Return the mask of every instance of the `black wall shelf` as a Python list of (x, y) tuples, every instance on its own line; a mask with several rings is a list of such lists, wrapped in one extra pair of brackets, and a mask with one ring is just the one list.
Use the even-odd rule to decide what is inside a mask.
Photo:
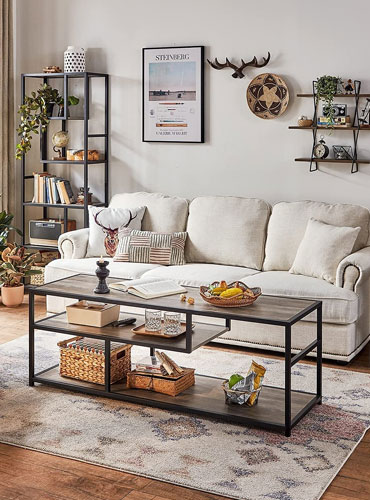
[[(48, 159), (48, 130), (40, 134), (40, 160), (43, 172), (48, 172), (48, 164), (76, 164), (83, 165), (83, 186), (86, 194), (89, 186), (89, 165), (104, 165), (104, 201), (91, 204), (95, 206), (108, 206), (109, 198), (108, 186), (109, 178), (109, 81), (109, 75), (104, 73), (88, 72), (81, 73), (54, 73), (50, 74), (40, 73), (21, 74), (21, 98), (23, 104), (26, 96), (26, 83), (28, 79), (41, 79), (41, 83), (47, 83), (53, 79), (63, 79), (64, 116), (52, 116), (49, 120), (60, 120), (62, 130), (67, 131), (68, 120), (83, 121), (83, 142), (84, 160), (72, 161), (58, 161)], [(37, 245), (32, 245), (26, 242), (25, 230), (27, 221), (26, 212), (26, 207), (42, 207), (42, 219), (49, 219), (49, 208), (63, 208), (64, 227), (68, 228), (68, 210), (73, 209), (83, 210), (83, 227), (88, 227), (88, 197), (85, 195), (84, 204), (64, 204), (34, 203), (26, 200), (26, 181), (34, 179), (34, 175), (26, 175), (26, 156), (22, 156), (21, 163), (21, 171), (22, 179), (21, 192), (22, 208), (21, 213), (22, 245), (28, 248), (41, 249), (58, 249), (54, 247)], [(91, 88), (90, 81), (93, 77), (104, 79), (104, 121), (103, 132), (99, 134), (89, 134), (89, 109), (91, 97)], [(70, 79), (82, 79), (83, 89), (84, 117), (68, 117), (68, 84)], [(104, 138), (104, 159), (98, 160), (88, 160), (89, 138)]]
[[(366, 98), (370, 98), (370, 93), (360, 93), (361, 85), (361, 81), (355, 79), (354, 84), (354, 93), (350, 94), (337, 94), (333, 97), (340, 98), (355, 98), (355, 111), (353, 120), (351, 126), (345, 127), (334, 126), (334, 127), (319, 126), (317, 123), (319, 101), (315, 89), (315, 81), (312, 82), (313, 93), (303, 93), (297, 94), (297, 97), (309, 98), (313, 98), (314, 110), (313, 121), (313, 125), (307, 127), (289, 126), (289, 129), (299, 130), (297, 129), (312, 130), (312, 143), (311, 156), (307, 158), (295, 158), (296, 162), (310, 162), (310, 172), (317, 171), (319, 163), (326, 163), (351, 164), (351, 173), (355, 173), (358, 172), (359, 164), (369, 164), (370, 160), (362, 159), (358, 159), (357, 154), (357, 149), (358, 139), (360, 131), (369, 131), (370, 127), (366, 126), (360, 126), (359, 113), (359, 100), (361, 97)], [(353, 145), (354, 151), (352, 159), (344, 159), (328, 158), (322, 159), (314, 157), (314, 148), (316, 144), (317, 132), (319, 130), (326, 130), (330, 132), (343, 131), (352, 131), (353, 135)]]

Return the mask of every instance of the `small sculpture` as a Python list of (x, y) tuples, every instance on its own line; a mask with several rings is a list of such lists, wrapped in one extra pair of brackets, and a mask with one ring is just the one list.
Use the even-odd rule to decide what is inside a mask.
[(348, 79), (347, 84), (344, 86), (345, 94), (352, 94), (352, 93), (354, 90), (354, 85), (351, 79)]
[(216, 57), (214, 61), (207, 59), (207, 63), (208, 62), (212, 68), (219, 70), (225, 68), (230, 68), (234, 70), (231, 76), (234, 78), (244, 78), (244, 74), (243, 71), (246, 67), (250, 66), (254, 67), (259, 68), (266, 66), (270, 60), (270, 52), (268, 52), (267, 58), (263, 57), (263, 61), (259, 64), (255, 55), (250, 61), (246, 62), (241, 58), (241, 64), (242, 65), (238, 66), (230, 62), (230, 61), (227, 57), (225, 63), (219, 63)]
[(110, 272), (107, 268), (109, 262), (104, 260), (102, 256), (96, 263), (97, 264), (96, 275), (98, 278), (98, 284), (94, 290), (94, 293), (99, 294), (103, 294), (110, 293), (110, 289), (106, 283), (106, 278), (109, 276)]

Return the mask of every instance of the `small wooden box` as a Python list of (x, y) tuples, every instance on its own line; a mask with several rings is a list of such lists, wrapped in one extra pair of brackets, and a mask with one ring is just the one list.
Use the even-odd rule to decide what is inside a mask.
[(67, 317), (69, 323), (87, 326), (97, 327), (101, 328), (108, 324), (118, 320), (120, 312), (120, 305), (88, 303), (87, 301), (80, 301), (76, 303), (66, 307)]

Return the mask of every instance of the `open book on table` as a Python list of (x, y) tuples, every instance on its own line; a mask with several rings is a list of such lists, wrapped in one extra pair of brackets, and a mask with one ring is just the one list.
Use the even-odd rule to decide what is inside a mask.
[(169, 280), (165, 280), (157, 278), (151, 278), (145, 278), (134, 280), (127, 280), (110, 284), (109, 287), (112, 289), (130, 293), (144, 299), (148, 299), (183, 293), (187, 291), (185, 288), (179, 285), (175, 281)]

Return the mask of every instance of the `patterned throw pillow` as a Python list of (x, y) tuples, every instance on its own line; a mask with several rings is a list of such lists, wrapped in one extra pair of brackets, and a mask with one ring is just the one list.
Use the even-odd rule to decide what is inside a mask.
[(187, 232), (163, 233), (125, 229), (119, 233), (119, 241), (117, 251), (113, 261), (118, 262), (129, 262), (159, 264), (167, 266), (172, 265), (181, 265), (185, 264), (184, 251)]
[(89, 206), (89, 238), (86, 257), (93, 257), (106, 256), (113, 257), (117, 249), (119, 238), (119, 232), (123, 229), (129, 227), (133, 229), (141, 229), (142, 220), (146, 207), (141, 207), (129, 209), (123, 208), (105, 208)]

